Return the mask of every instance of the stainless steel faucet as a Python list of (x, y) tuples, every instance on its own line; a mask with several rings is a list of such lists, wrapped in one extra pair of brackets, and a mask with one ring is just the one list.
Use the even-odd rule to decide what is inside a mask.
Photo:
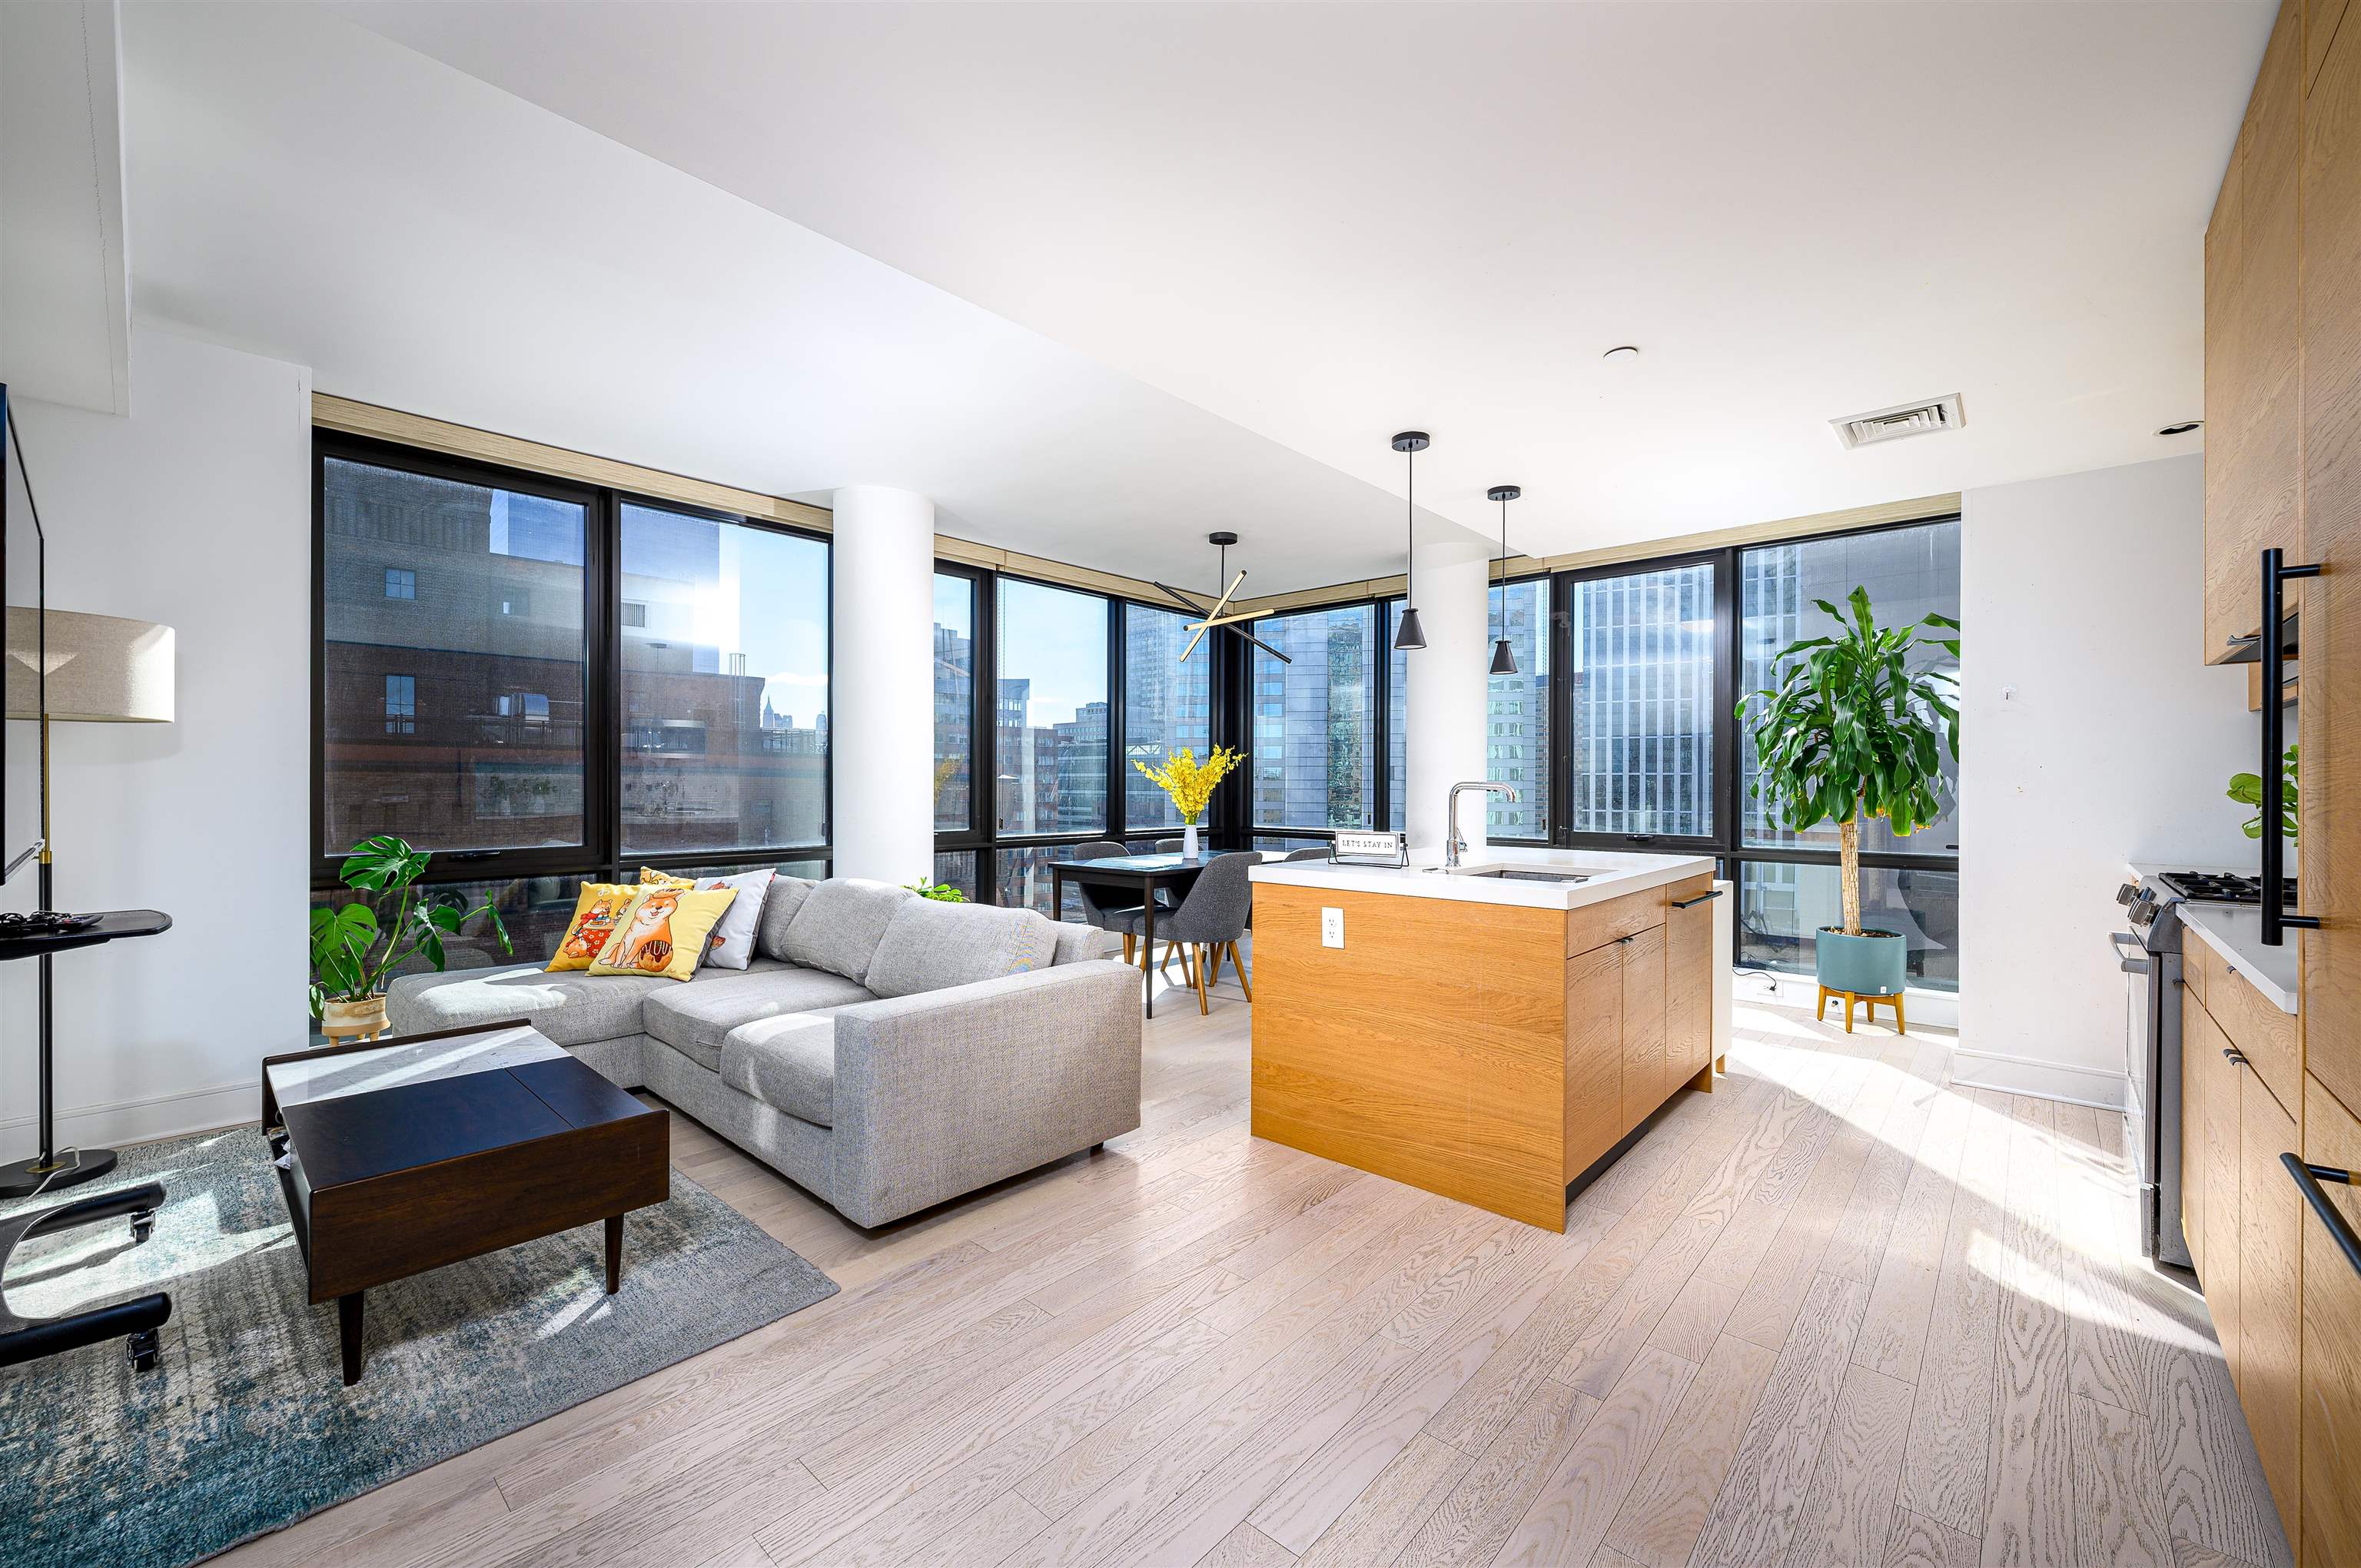
[(1458, 828), (1457, 813), (1459, 797), (1462, 792), (1473, 790), (1502, 795), (1510, 805), (1519, 802), (1519, 794), (1515, 787), (1503, 782), (1490, 781), (1477, 782), (1459, 782), (1451, 786), (1446, 812), (1447, 835), (1444, 849), (1446, 869), (1457, 869), (1467, 845)]

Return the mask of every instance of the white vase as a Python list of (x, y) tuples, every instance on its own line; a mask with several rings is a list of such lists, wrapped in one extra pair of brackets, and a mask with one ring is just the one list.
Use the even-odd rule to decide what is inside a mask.
[(1183, 841), (1183, 855), (1186, 860), (1194, 861), (1200, 857), (1199, 828), (1195, 823), (1184, 824)]

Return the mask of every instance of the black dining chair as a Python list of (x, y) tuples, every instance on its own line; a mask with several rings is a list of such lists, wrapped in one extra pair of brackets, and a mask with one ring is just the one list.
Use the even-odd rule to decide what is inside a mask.
[[(1202, 1014), (1209, 1012), (1207, 987), (1217, 980), (1221, 954), (1226, 949), (1247, 1003), (1252, 1001), (1250, 983), (1236, 945), (1246, 930), (1251, 910), (1250, 868), (1260, 861), (1260, 855), (1250, 851), (1223, 854), (1212, 858), (1174, 910), (1158, 912), (1158, 938), (1168, 939), (1167, 959), (1176, 947), (1183, 960), (1184, 977), (1198, 993)], [(1144, 911), (1126, 916), (1123, 928), (1137, 933), (1142, 929)], [(1152, 955), (1142, 953), (1139, 961), (1145, 970)]]

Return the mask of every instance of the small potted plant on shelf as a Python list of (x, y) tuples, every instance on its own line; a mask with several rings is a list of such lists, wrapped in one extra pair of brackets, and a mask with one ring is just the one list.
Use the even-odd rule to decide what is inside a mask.
[(1896, 997), (1904, 988), (1908, 947), (1901, 933), (1863, 929), (1861, 918), (1859, 839), (1862, 817), (1883, 817), (1896, 836), (1905, 837), (1940, 817), (1952, 787), (1941, 769), (1941, 752), (1959, 756), (1955, 674), (1912, 666), (1917, 650), (1938, 646), (1958, 658), (1960, 622), (1936, 613), (1897, 628), (1878, 625), (1866, 589), (1857, 587), (1849, 598), (1850, 615), (1824, 599), (1814, 602), (1836, 622), (1835, 634), (1800, 640), (1781, 652), (1777, 684), (1740, 702), (1738, 719), (1749, 724), (1759, 771), (1751, 789), (1779, 827), (1799, 833), (1833, 820), (1839, 828), (1842, 924), (1816, 932), (1816, 972), (1824, 995)]
[[(312, 977), (309, 991), (311, 1013), (332, 1035), (373, 1038), (386, 1027), (384, 982), (401, 963), (422, 954), (437, 972), (445, 969), (445, 937), (458, 935), (470, 921), (484, 916), (504, 955), (513, 948), (497, 910), (488, 902), (470, 910), (462, 895), (449, 890), (420, 892), (415, 885), (431, 861), (431, 852), (417, 850), (395, 836), (377, 836), (354, 846), (339, 871), (344, 886), (376, 895), (376, 900), (313, 909), (310, 925)], [(392, 919), (381, 923), (376, 903), (399, 895)]]
[(1199, 822), (1215, 786), (1239, 764), (1239, 754), (1231, 748), (1216, 745), (1202, 764), (1188, 748), (1169, 755), (1162, 768), (1151, 768), (1143, 761), (1133, 764), (1145, 776), (1163, 789), (1183, 821), (1183, 855), (1191, 861), (1200, 856)]
[[(2299, 842), (2298, 795), (2299, 782), (2299, 746), (2288, 745), (2282, 755), (2281, 836), (2291, 845)], [(2250, 839), (2260, 839), (2263, 832), (2262, 810), (2263, 781), (2258, 773), (2243, 772), (2233, 774), (2224, 795), (2230, 800), (2255, 808), (2255, 816), (2243, 825), (2245, 833)]]

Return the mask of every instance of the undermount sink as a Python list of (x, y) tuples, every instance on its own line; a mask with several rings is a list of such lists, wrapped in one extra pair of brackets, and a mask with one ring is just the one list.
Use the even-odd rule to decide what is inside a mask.
[(1579, 883), (1588, 881), (1592, 873), (1569, 871), (1556, 871), (1499, 866), (1437, 868), (1452, 874), (1503, 880), (1562, 884)]

